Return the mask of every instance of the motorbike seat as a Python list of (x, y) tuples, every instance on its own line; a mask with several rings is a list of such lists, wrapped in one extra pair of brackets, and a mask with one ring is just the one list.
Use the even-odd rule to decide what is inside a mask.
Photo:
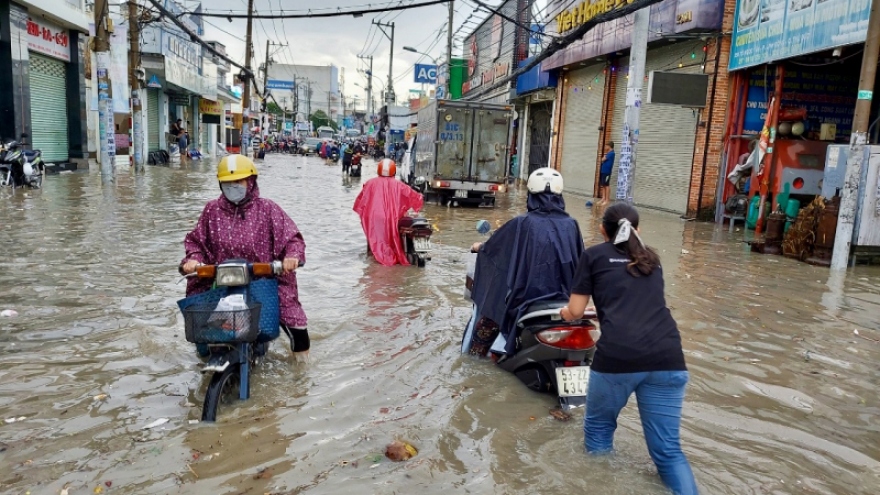
[(560, 309), (568, 304), (568, 301), (556, 300), (544, 300), (533, 303), (526, 307), (523, 313), (526, 314), (532, 313), (540, 311), (554, 310), (558, 312)]
[(398, 220), (398, 228), (407, 228), (411, 229), (420, 228), (430, 228), (430, 225), (427, 219), (419, 217), (415, 218), (406, 216)]

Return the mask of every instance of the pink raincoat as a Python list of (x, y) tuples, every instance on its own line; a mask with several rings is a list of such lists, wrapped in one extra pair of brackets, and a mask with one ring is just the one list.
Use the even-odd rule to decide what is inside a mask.
[(378, 262), (386, 266), (392, 266), (396, 264), (409, 265), (397, 228), (397, 221), (403, 217), (410, 208), (419, 212), (424, 202), (420, 194), (393, 177), (385, 177), (379, 176), (366, 182), (356, 200), (353, 209), (360, 216), (363, 229), (371, 251)]
[[(232, 204), (222, 195), (206, 205), (194, 229), (186, 235), (184, 242), (186, 254), (183, 261), (195, 260), (205, 264), (216, 264), (231, 259), (239, 258), (254, 262), (270, 262), (287, 258), (296, 258), (305, 263), (305, 242), (296, 225), (280, 206), (270, 200), (260, 197), (256, 177), (249, 177), (247, 196), (239, 205)], [(278, 276), (281, 322), (289, 326), (303, 328), (307, 327), (307, 318), (298, 298), (296, 272)], [(187, 284), (187, 297), (211, 289), (212, 281), (190, 278)]]

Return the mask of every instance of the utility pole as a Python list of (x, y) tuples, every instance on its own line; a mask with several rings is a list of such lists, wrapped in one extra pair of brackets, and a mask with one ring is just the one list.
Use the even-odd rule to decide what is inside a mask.
[(844, 186), (841, 192), (842, 194), (831, 264), (832, 270), (845, 270), (848, 264), (851, 248), (855, 216), (858, 204), (862, 167), (865, 166), (867, 135), (871, 105), (880, 51), (880, 0), (873, 0), (869, 17), (866, 41), (864, 49), (856, 104), (853, 122), (851, 140)]
[(142, 102), (140, 92), (140, 75), (145, 73), (140, 68), (141, 63), (140, 59), (139, 40), (140, 36), (139, 21), (140, 17), (139, 8), (135, 0), (128, 0), (129, 14), (129, 77), (131, 88), (132, 122), (132, 139), (135, 171), (143, 171), (145, 165), (143, 121)]
[[(386, 105), (390, 106), (396, 100), (393, 88), (393, 61), (394, 39), (394, 28), (395, 24), (393, 22), (389, 24), (373, 21), (373, 25), (374, 23), (390, 41), (390, 52), (389, 65), (388, 82), (384, 98)], [(384, 28), (390, 28), (390, 35), (386, 32)]]
[(112, 31), (112, 22), (109, 18), (109, 9), (108, 0), (96, 0), (94, 7), (96, 34), (94, 44), (94, 49), (96, 60), (99, 119), (99, 159), (101, 166), (102, 181), (109, 182), (113, 180), (115, 169), (115, 132), (114, 111), (112, 97), (112, 83), (109, 70), (111, 63), (109, 36)]
[[(629, 204), (633, 203), (633, 196), (636, 167), (636, 154), (639, 135), (640, 110), (642, 97), (641, 93), (644, 80), (650, 9), (644, 8), (635, 12), (634, 16), (630, 57), (628, 73), (627, 92), (625, 102), (625, 116), (621, 148), (621, 157), (618, 176), (617, 192), (616, 196), (618, 200), (626, 200)], [(618, 71), (618, 77), (622, 76)]]
[(241, 134), (241, 154), (247, 156), (248, 155), (250, 115), (251, 85), (254, 82), (250, 80), (251, 76), (251, 61), (253, 54), (252, 44), (253, 10), (254, 0), (248, 0), (248, 14), (246, 28), (246, 56), (245, 65), (247, 74), (244, 74), (244, 86), (242, 102), (243, 114)]
[(373, 56), (366, 57), (360, 56), (358, 57), (365, 60), (369, 58), (369, 70), (368, 74), (367, 98), (368, 99), (367, 110), (368, 117), (372, 115), (374, 111), (373, 104), (372, 92), (373, 66)]
[(307, 79), (307, 110), (308, 114), (307, 119), (310, 120), (312, 115), (311, 108), (311, 100), (312, 96), (311, 81)]
[(447, 37), (447, 53), (446, 82), (444, 90), (444, 95), (446, 99), (451, 99), (451, 80), (452, 53), (453, 45), (453, 31), (454, 9), (454, 0), (450, 0), (448, 3), (448, 14)]

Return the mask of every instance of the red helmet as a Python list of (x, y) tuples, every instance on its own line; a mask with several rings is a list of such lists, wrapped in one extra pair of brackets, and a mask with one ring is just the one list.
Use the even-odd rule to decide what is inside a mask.
[(392, 160), (388, 158), (385, 158), (378, 163), (377, 172), (379, 176), (388, 177), (394, 177), (396, 174), (396, 163)]

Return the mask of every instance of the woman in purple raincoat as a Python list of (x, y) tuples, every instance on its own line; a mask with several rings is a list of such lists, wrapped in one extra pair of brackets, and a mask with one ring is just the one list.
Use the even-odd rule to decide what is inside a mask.
[[(219, 162), (217, 175), (223, 195), (206, 205), (194, 229), (185, 236), (184, 244), (186, 253), (179, 270), (184, 274), (193, 273), (200, 264), (217, 264), (230, 259), (241, 258), (253, 262), (266, 263), (279, 260), (283, 261), (283, 274), (278, 277), (281, 327), (291, 339), (291, 348), (296, 358), (307, 359), (310, 345), (306, 316), (298, 298), (298, 289), (295, 271), (300, 262), (305, 262), (305, 242), (295, 223), (275, 202), (260, 197), (257, 181), (258, 172), (252, 160), (242, 155), (229, 155)], [(211, 289), (212, 281), (190, 278), (187, 284), (187, 297)]]

